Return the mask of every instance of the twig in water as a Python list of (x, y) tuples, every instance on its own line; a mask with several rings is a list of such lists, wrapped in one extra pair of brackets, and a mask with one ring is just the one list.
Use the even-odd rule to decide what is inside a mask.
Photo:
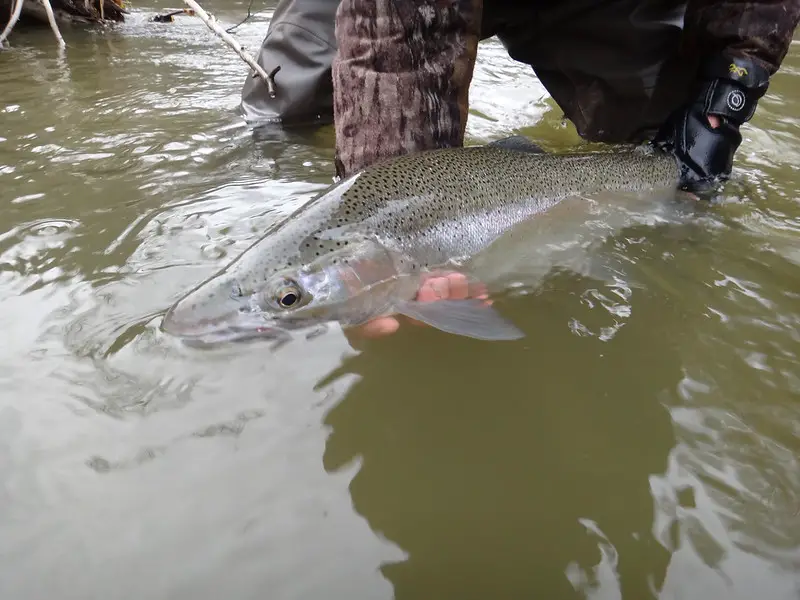
[[(51, 28), (55, 36), (60, 47), (63, 48), (66, 46), (65, 42), (61, 34), (55, 19), (55, 16), (51, 5), (50, 0), (40, 0), (44, 7), (47, 14), (48, 20)], [(22, 0), (19, 0), (21, 5)]]
[[(0, 33), (0, 45), (1, 47), (19, 19), (22, 11), (24, 0), (15, 0), (12, 9), (12, 13), (6, 26), (2, 33)], [(57, 40), (59, 47), (64, 48), (66, 45), (58, 27), (52, 7), (49, 0), (40, 0), (47, 15), (50, 26)]]
[(1, 47), (20, 17), (24, 0), (14, 0), (12, 11), (12, 13), (6, 26), (2, 33), (0, 33), (0, 47)]
[(243, 20), (236, 24), (226, 29), (226, 33), (230, 33), (246, 22), (250, 19), (252, 15), (251, 10), (253, 4), (253, 0), (249, 0), (249, 3), (247, 9), (247, 14)]
[(216, 19), (210, 15), (194, 0), (183, 0), (185, 4), (192, 8), (205, 24), (235, 51), (255, 72), (255, 74), (263, 80), (267, 86), (269, 95), (274, 98), (276, 94), (272, 77), (263, 70), (258, 64), (241, 46), (236, 40), (217, 24)]
[(193, 14), (193, 10), (186, 8), (169, 11), (163, 14), (155, 15), (152, 19), (153, 22), (164, 23), (170, 23), (174, 22), (174, 16), (182, 14)]

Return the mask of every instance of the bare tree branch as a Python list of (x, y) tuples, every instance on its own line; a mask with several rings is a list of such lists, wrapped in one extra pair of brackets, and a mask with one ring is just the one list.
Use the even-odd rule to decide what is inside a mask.
[(229, 46), (254, 70), (256, 75), (262, 79), (267, 86), (270, 97), (275, 97), (276, 93), (272, 77), (264, 71), (262, 67), (248, 54), (234, 38), (218, 25), (215, 17), (210, 15), (194, 0), (183, 0), (207, 26)]
[(24, 0), (14, 0), (12, 13), (6, 27), (0, 35), (0, 47), (1, 47), (20, 17)]
[[(61, 34), (55, 19), (55, 17), (50, 0), (40, 0), (44, 7), (47, 14), (49, 24), (56, 38), (58, 43), (61, 48), (65, 48), (66, 46), (65, 42)], [(17, 0), (21, 3), (23, 0)]]

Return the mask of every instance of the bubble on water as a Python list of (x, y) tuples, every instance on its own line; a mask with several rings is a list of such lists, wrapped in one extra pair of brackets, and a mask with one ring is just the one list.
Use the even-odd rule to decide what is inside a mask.
[(202, 255), (206, 258), (214, 260), (221, 259), (227, 255), (227, 251), (219, 244), (211, 242), (202, 246), (201, 251)]
[(200, 215), (196, 214), (191, 214), (184, 220), (182, 224), (177, 226), (173, 229), (177, 230), (186, 229), (202, 229), (208, 226), (206, 222)]
[(519, 280), (513, 280), (505, 286), (507, 295), (511, 298), (513, 298), (534, 295), (538, 292), (537, 286), (525, 281)]
[(571, 318), (568, 323), (569, 330), (574, 334), (580, 337), (588, 337), (594, 335), (589, 328), (575, 318)]
[(79, 225), (79, 221), (67, 220), (44, 220), (32, 225), (29, 229), (30, 232), (36, 235), (44, 237), (54, 236), (74, 229)]

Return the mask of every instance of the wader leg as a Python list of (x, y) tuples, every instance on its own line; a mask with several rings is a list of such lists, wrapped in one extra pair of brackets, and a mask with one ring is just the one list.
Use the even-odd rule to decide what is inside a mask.
[(256, 61), (268, 74), (281, 67), (273, 78), (276, 90), (276, 98), (270, 98), (265, 83), (259, 78), (248, 77), (243, 86), (240, 110), (249, 125), (256, 126), (271, 122), (287, 124), (299, 123), (304, 124), (332, 121), (333, 111), (331, 65), (335, 52), (334, 22), (339, 0), (281, 0), (275, 10), (265, 38), (256, 57)]
[(583, 138), (608, 143), (639, 142), (651, 137), (674, 109), (686, 101), (697, 72), (698, 58), (685, 50), (682, 25), (687, 2), (679, 0), (574, 0), (522, 10), (521, 6), (504, 15), (501, 10), (493, 26), (512, 58), (531, 65), (540, 80)]
[(336, 128), (337, 175), (345, 176), (381, 159), (428, 149), (462, 146), (468, 111), (468, 93), (473, 71), (480, 31), (482, 4), (480, 0), (419, 0), (398, 2), (393, 0), (342, 0), (336, 18), (336, 36), (338, 51), (333, 63), (334, 105)]

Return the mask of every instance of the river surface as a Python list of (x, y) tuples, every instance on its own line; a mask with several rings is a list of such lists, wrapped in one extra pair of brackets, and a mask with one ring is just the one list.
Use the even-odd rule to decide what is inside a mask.
[[(104, 29), (64, 30), (68, 51), (60, 57), (48, 29), (18, 33), (0, 58), (0, 596), (4, 600), (354, 599), (445, 600), (522, 599), (796, 600), (800, 595), (800, 144), (800, 46), (795, 44), (749, 125), (726, 193), (694, 222), (632, 225), (610, 235), (597, 250), (619, 268), (613, 278), (554, 267), (538, 282), (499, 299), (496, 306), (528, 334), (518, 342), (492, 344), (413, 327), (355, 350), (338, 329), (275, 349), (252, 342), (207, 350), (188, 348), (158, 331), (163, 311), (185, 291), (229, 261), (273, 223), (330, 184), (333, 171), (332, 128), (254, 134), (235, 112), (247, 67), (195, 17), (155, 25), (147, 20), (168, 5), (137, 4), (126, 23)], [(555, 151), (581, 144), (528, 68), (510, 60), (495, 40), (483, 42), (472, 88), (468, 144), (523, 132)], [(252, 52), (262, 40), (272, 10), (261, 11), (235, 33)], [(227, 26), (244, 18), (247, 3), (216, 0), (203, 4)]]

